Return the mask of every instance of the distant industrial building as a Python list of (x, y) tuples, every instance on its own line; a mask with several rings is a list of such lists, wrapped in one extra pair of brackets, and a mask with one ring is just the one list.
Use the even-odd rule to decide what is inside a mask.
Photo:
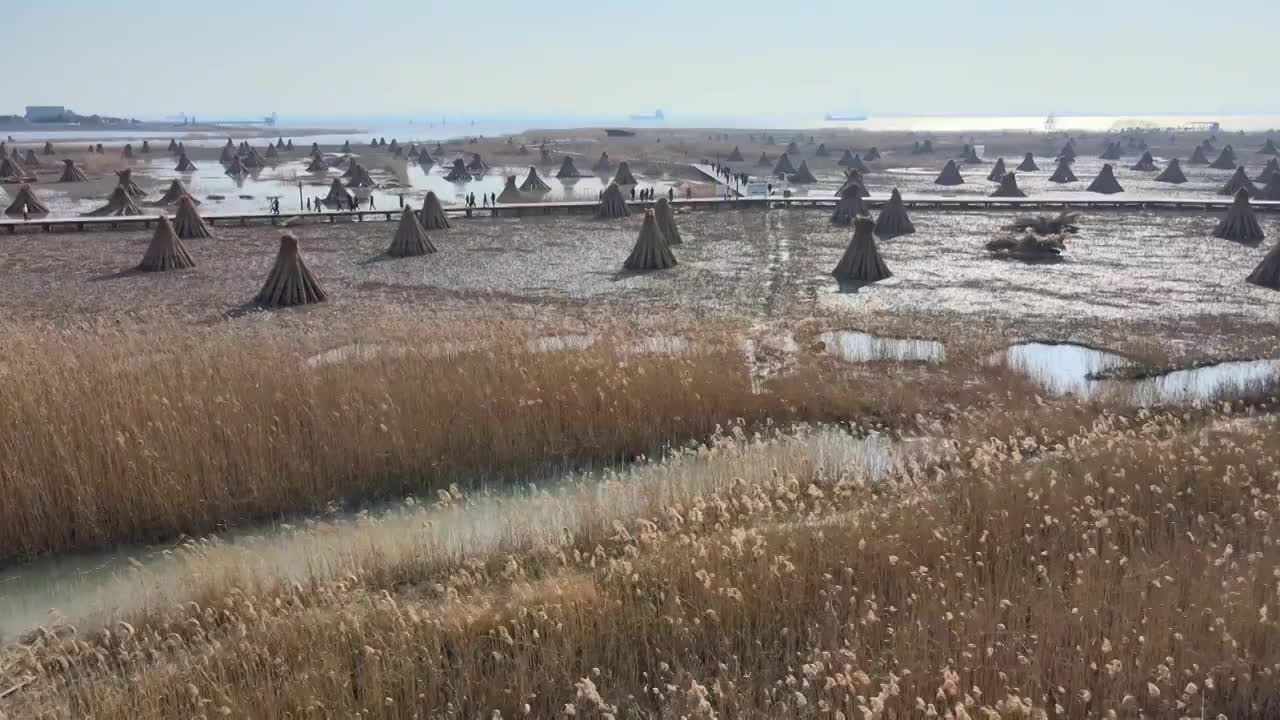
[(60, 122), (64, 121), (67, 115), (67, 109), (63, 106), (26, 106), (25, 113), (25, 117), (28, 122), (37, 123), (45, 123)]

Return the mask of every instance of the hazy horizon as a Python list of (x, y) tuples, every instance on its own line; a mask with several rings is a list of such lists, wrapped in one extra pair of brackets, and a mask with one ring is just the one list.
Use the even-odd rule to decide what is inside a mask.
[[(589, 117), (653, 111), (694, 116), (762, 116), (862, 112), (882, 116), (1250, 115), (1280, 112), (1253, 75), (1223, 65), (1242, 48), (1261, 62), (1280, 4), (1246, 0), (1231, 6), (1230, 30), (1189, 37), (1186, 28), (1218, 26), (1202, 4), (1186, 1), (1113, 3), (1091, 0), (1040, 7), (1004, 0), (963, 5), (936, 0), (864, 7), (825, 2), (787, 14), (763, 0), (718, 4), (655, 0), (639, 9), (632, 5), (563, 0), (550, 7), (498, 0), (482, 5), (428, 5), (410, 0), (376, 0), (356, 6), (331, 0), (266, 4), (229, 0), (215, 7), (140, 0), (123, 8), (90, 0), (66, 0), (56, 4), (20, 4), (7, 12), (15, 56), (24, 58), (24, 89), (1, 113), (21, 114), (25, 105), (65, 105), (81, 113), (149, 117), (172, 115), (333, 117), (527, 114)], [(57, 27), (56, 50), (37, 28)]]

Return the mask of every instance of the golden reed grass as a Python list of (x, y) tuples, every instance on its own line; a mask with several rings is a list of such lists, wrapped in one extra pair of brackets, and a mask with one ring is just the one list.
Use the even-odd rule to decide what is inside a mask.
[[(898, 463), (884, 478), (820, 457), (744, 439), (697, 454), (696, 461), (717, 480), (703, 484), (689, 472), (687, 492), (657, 493), (622, 520), (605, 510), (585, 514), (550, 538), (422, 559), (406, 553), (398, 572), (373, 555), (339, 576), (261, 587), (230, 583), (184, 603), (99, 630), (51, 629), (0, 656), (1, 680), (29, 682), (1, 710), (20, 716), (63, 718), (263, 717), (900, 718), (1274, 717), (1280, 706), (1280, 628), (1277, 624), (1280, 427), (1273, 417), (1247, 417), (1230, 407), (1182, 414), (1096, 412), (1070, 436), (1049, 439), (1035, 426), (1006, 435), (967, 435), (939, 446), (931, 460)], [(965, 419), (976, 426), (988, 413), (969, 410)]]
[(397, 319), (374, 327), (313, 329), (273, 324), (252, 332), (203, 332), (160, 324), (145, 331), (104, 329), (71, 331), (6, 328), (0, 390), (0, 564), (43, 554), (199, 535), (246, 522), (459, 485), (536, 480), (542, 472), (623, 461), (711, 435), (719, 424), (860, 419), (906, 422), (950, 399), (961, 407), (993, 389), (937, 372), (932, 380), (879, 378), (873, 385), (827, 358), (806, 355), (798, 367), (756, 393), (736, 334), (728, 329), (707, 331), (679, 352), (663, 352), (621, 329), (599, 329), (590, 348), (533, 352), (524, 328), (479, 322), (445, 326)]

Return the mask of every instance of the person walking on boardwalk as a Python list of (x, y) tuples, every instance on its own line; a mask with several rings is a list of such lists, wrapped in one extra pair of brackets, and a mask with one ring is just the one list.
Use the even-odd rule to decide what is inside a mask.
[(369, 210), (373, 210), (375, 209), (374, 202), (374, 197), (371, 193), (368, 200)]
[(674, 201), (675, 194), (674, 189), (674, 187), (670, 187), (668, 191), (668, 200), (670, 201)]

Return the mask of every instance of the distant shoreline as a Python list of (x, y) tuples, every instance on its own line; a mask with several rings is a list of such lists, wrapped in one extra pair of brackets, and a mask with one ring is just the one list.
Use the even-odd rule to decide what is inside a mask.
[(205, 124), (190, 125), (154, 122), (141, 122), (136, 124), (91, 126), (60, 123), (52, 124), (0, 123), (0, 135), (23, 134), (22, 142), (29, 142), (47, 137), (54, 138), (77, 132), (82, 140), (118, 140), (130, 137), (148, 137), (160, 134), (177, 138), (197, 136), (223, 135), (243, 138), (277, 136), (305, 137), (319, 135), (350, 134), (360, 134), (367, 131), (351, 128), (269, 126), (248, 126)]

